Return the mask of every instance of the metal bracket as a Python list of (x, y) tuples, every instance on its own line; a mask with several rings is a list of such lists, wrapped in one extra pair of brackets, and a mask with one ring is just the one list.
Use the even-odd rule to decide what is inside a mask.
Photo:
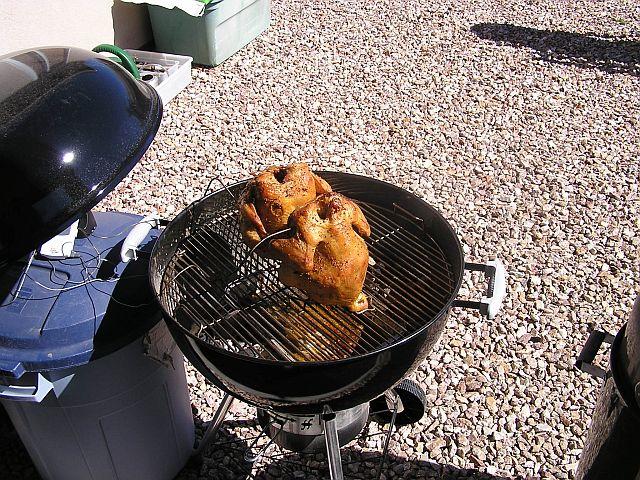
[(592, 364), (600, 348), (603, 343), (612, 344), (615, 338), (615, 337), (607, 332), (597, 330), (593, 330), (590, 334), (579, 355), (575, 363), (575, 367), (584, 372), (587, 373), (596, 378), (606, 379), (608, 374), (607, 371), (600, 367)]

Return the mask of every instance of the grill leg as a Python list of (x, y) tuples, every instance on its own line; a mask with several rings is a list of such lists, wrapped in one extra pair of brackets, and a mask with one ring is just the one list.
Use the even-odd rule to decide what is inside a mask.
[(333, 480), (343, 480), (343, 473), (341, 461), (340, 447), (337, 430), (336, 417), (335, 413), (327, 406), (325, 406), (322, 416), (323, 427), (324, 431), (327, 450), (327, 458), (329, 467), (330, 477)]
[(388, 405), (391, 404), (390, 408), (392, 412), (392, 416), (385, 439), (382, 456), (376, 473), (376, 479), (380, 479), (384, 465), (387, 459), (390, 440), (395, 424), (397, 413), (403, 409), (402, 403), (398, 395), (392, 390), (384, 394)]
[(225, 394), (208, 427), (199, 443), (193, 452), (193, 455), (199, 455), (214, 437), (216, 433), (219, 429), (235, 398), (227, 394)]

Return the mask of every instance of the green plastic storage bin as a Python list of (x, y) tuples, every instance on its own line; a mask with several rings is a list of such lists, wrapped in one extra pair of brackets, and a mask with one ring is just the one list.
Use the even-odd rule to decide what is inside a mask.
[(152, 5), (148, 6), (155, 43), (156, 51), (192, 56), (194, 63), (213, 66), (218, 65), (235, 53), (268, 28), (270, 21), (270, 0), (222, 0), (207, 4), (202, 17), (194, 17), (177, 8), (169, 9)]

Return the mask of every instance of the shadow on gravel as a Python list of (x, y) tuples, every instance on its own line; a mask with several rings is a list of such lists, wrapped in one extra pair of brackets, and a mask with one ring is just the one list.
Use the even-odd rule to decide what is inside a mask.
[(624, 74), (640, 76), (640, 42), (606, 36), (558, 31), (543, 30), (507, 24), (491, 23), (481, 23), (472, 26), (471, 31), (481, 38), (512, 46), (530, 48), (536, 51), (536, 57), (541, 60), (552, 63), (576, 66), (580, 68), (592, 68), (613, 74)]
[[(244, 452), (255, 437), (243, 438), (238, 434), (238, 428), (246, 428), (254, 436), (258, 428), (255, 420), (226, 420), (216, 436), (201, 457), (192, 459), (178, 475), (175, 480), (198, 480), (202, 479), (225, 480), (253, 478), (257, 480), (329, 480), (328, 468), (324, 452), (316, 454), (298, 454), (280, 449), (272, 445), (265, 454), (265, 459), (257, 464), (254, 469), (244, 459)], [(426, 460), (409, 460), (390, 454), (382, 470), (382, 479), (396, 478), (422, 480), (516, 480), (506, 477), (493, 475), (474, 469), (463, 469)], [(380, 451), (364, 450), (356, 445), (361, 441), (356, 439), (352, 444), (341, 449), (342, 461), (345, 480), (375, 480), (380, 457)], [(195, 421), (200, 434), (206, 429), (208, 422), (202, 422), (196, 413)]]
[[(232, 430), (238, 427), (256, 428), (255, 422), (248, 420), (232, 421), (226, 420), (216, 437), (200, 458), (193, 457), (178, 475), (175, 480), (198, 480), (203, 479), (222, 480), (245, 479), (251, 472), (251, 465), (244, 461), (244, 452), (248, 446), (247, 441), (237, 436)], [(491, 475), (475, 469), (462, 469), (448, 465), (442, 465), (428, 461), (407, 460), (390, 454), (383, 470), (383, 478), (393, 478), (431, 480), (514, 480), (507, 477)], [(293, 453), (285, 453), (271, 459), (267, 465), (257, 468), (254, 472), (256, 480), (296, 479), (315, 480), (328, 479), (325, 454), (306, 456), (302, 463), (300, 456)], [(0, 478), (28, 480), (39, 480), (38, 476), (29, 457), (3, 409), (0, 406), (0, 469), (3, 473)], [(347, 446), (341, 450), (345, 479), (369, 480), (373, 478), (378, 465), (379, 452), (364, 452), (360, 449)], [(201, 434), (206, 429), (207, 423), (201, 421), (196, 415), (195, 419)]]
[[(382, 472), (382, 479), (396, 478), (406, 480), (516, 480), (506, 477), (493, 475), (474, 469), (463, 469), (449, 465), (443, 465), (429, 461), (407, 460), (390, 454)], [(310, 480), (330, 480), (323, 454), (317, 454), (317, 458), (322, 458), (320, 468), (312, 469), (299, 466), (299, 457), (295, 454), (289, 454), (271, 462), (266, 470), (256, 472), (255, 480), (297, 480), (301, 479)], [(345, 480), (374, 480), (378, 463), (377, 458), (368, 459), (372, 452), (364, 455), (362, 451), (348, 447), (341, 449)]]

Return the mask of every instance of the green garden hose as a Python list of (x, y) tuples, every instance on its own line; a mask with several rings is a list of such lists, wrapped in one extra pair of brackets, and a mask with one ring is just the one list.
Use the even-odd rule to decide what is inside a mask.
[(119, 58), (122, 65), (127, 70), (133, 75), (135, 79), (140, 80), (140, 74), (133, 57), (129, 53), (122, 49), (114, 45), (106, 44), (101, 44), (92, 49), (95, 53), (105, 52), (110, 53), (115, 55)]

